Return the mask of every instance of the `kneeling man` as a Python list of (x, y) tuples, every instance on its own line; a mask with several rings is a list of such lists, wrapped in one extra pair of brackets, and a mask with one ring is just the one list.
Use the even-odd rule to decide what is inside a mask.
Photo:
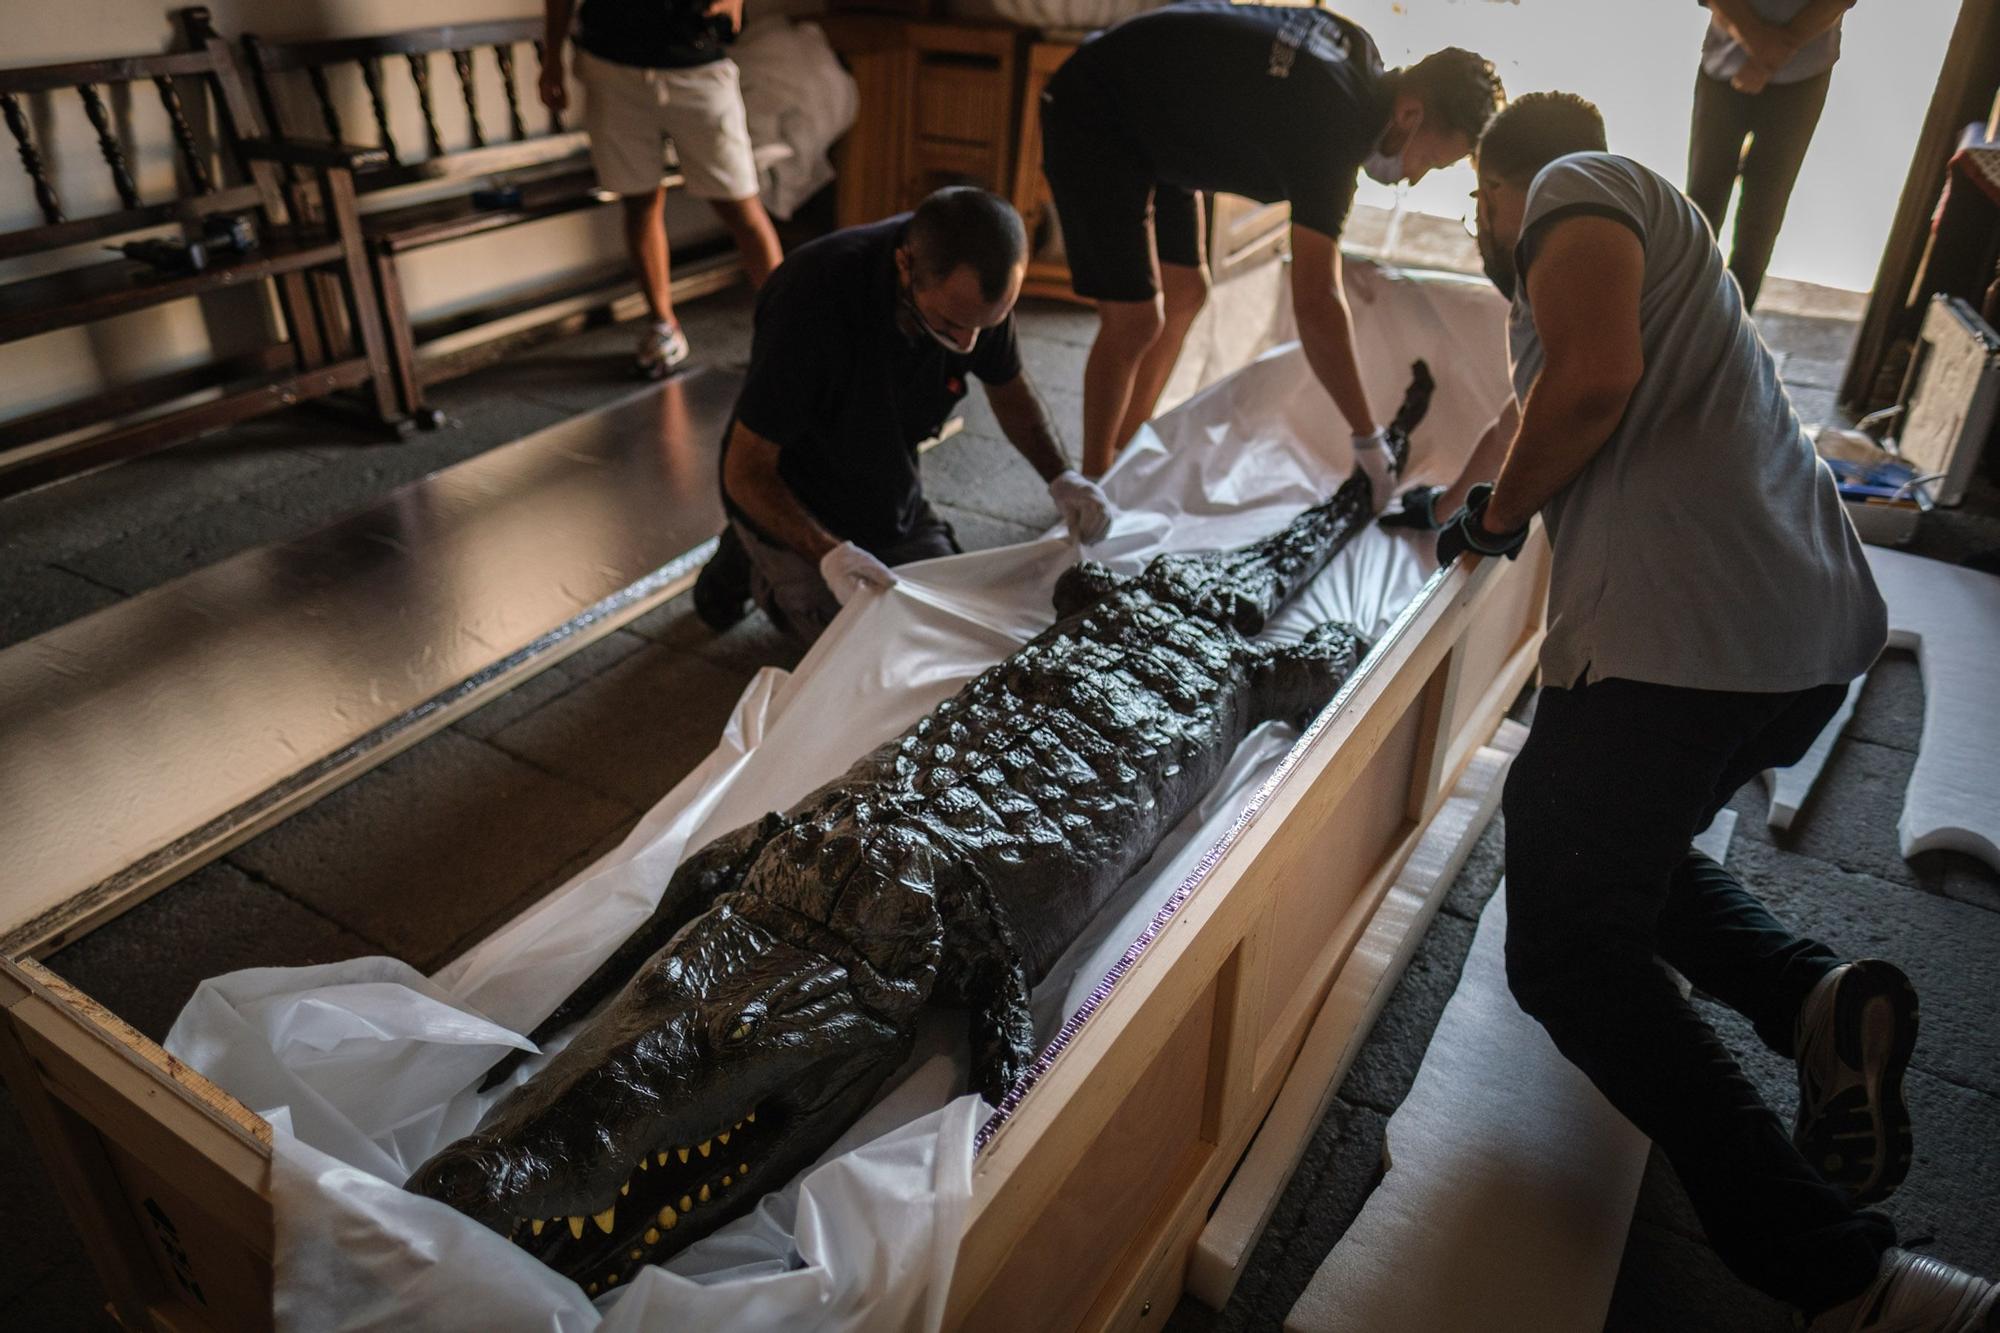
[(972, 377), (980, 379), (1005, 436), (1045, 481), (1072, 536), (1093, 543), (1107, 532), (1111, 516), (1102, 492), (1070, 467), (1049, 416), (1022, 367), (1012, 315), (1026, 268), (1026, 231), (1010, 204), (985, 190), (953, 186), (930, 195), (913, 213), (832, 233), (792, 252), (758, 293), (749, 368), (724, 445), (721, 489), (730, 524), (695, 587), (696, 610), (717, 630), (741, 618), (751, 597), (787, 632), (810, 643), (859, 589), (892, 587), (895, 565), (959, 552), (952, 529), (923, 498), (917, 446), (941, 430)]

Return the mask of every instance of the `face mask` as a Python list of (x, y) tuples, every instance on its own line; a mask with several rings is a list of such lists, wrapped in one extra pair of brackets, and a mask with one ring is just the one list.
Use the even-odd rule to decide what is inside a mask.
[(920, 331), (947, 351), (960, 356), (969, 355), (976, 346), (976, 333), (972, 346), (962, 346), (948, 338), (933, 327), (923, 315), (915, 300), (913, 290), (907, 282), (899, 282), (899, 302), (905, 323), (910, 326), (905, 332)]
[(1386, 153), (1378, 148), (1364, 160), (1363, 170), (1371, 179), (1386, 185), (1393, 185), (1404, 177), (1402, 152)]

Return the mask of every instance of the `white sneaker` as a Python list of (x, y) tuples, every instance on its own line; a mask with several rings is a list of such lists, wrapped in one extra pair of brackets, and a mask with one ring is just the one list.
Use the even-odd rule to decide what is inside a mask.
[(641, 336), (636, 353), (636, 364), (640, 373), (649, 379), (662, 379), (687, 361), (691, 353), (690, 345), (678, 324), (656, 324), (650, 326)]
[(1969, 1274), (1935, 1258), (1893, 1248), (1885, 1251), (1877, 1277), (1861, 1297), (1821, 1314), (1807, 1325), (1806, 1333), (2000, 1333), (2000, 1284)]

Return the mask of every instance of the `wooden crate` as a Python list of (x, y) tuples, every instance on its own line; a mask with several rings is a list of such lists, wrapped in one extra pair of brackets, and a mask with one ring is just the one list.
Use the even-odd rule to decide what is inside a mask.
[[(1275, 1095), (1344, 961), (1457, 775), (1530, 677), (1542, 630), (1548, 549), (1538, 533), (1518, 560), (1459, 567), (1429, 583), (1280, 768), (1083, 1024), (1071, 1023), (1034, 1083), (985, 1134), (950, 1298), (948, 1327), (976, 1329), (1160, 1328), (1180, 1293), (1193, 1239)], [(248, 1109), (35, 962), (0, 959), (0, 1070), (85, 1239), (121, 1322), (130, 1329), (241, 1333), (273, 1327), (270, 1128)]]

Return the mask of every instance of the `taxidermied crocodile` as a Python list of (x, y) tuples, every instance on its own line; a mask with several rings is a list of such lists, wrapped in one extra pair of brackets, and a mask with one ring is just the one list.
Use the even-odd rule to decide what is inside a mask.
[[(1110, 896), (1210, 789), (1248, 732), (1270, 718), (1304, 724), (1330, 701), (1365, 649), (1354, 629), (1326, 624), (1289, 647), (1250, 639), (1370, 519), (1370, 481), (1358, 468), (1331, 498), (1268, 539), (1231, 552), (1160, 555), (1129, 580), (1092, 561), (1067, 569), (1054, 588), (1055, 624), (795, 807), (715, 839), (675, 870), (653, 915), (535, 1032), (538, 1040), (569, 1025), (622, 985), (624, 990), (539, 1072), (497, 1104), (477, 1132), (447, 1147), (414, 1174), (409, 1187), (450, 1204), (513, 1239), (595, 1295), (752, 1207), (834, 1143), (911, 1050), (918, 1010), (936, 1000), (970, 1010), (975, 1084), (996, 1104), (1033, 1057), (1029, 991)], [(1422, 362), (1390, 433), (1398, 467), (1433, 387)]]

